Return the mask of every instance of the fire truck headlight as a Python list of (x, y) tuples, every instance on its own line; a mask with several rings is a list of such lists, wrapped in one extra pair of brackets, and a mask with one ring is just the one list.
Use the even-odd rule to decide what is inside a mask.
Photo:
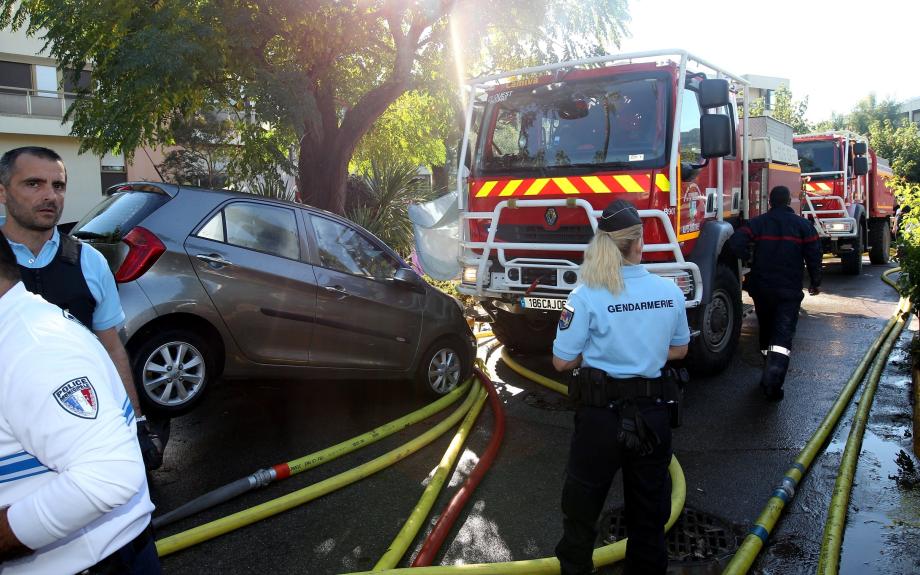
[(465, 266), (463, 270), (462, 279), (463, 283), (471, 284), (475, 285), (477, 283), (478, 275), (478, 266)]
[(830, 222), (827, 226), (828, 231), (837, 232), (848, 232), (852, 231), (852, 225), (848, 222)]

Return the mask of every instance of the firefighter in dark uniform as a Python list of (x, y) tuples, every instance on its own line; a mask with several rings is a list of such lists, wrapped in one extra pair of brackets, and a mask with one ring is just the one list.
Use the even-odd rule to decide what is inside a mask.
[(575, 423), (562, 498), (564, 535), (555, 549), (563, 575), (587, 574), (593, 571), (592, 555), (596, 536), (596, 522), (615, 474), (622, 467), (628, 540), (626, 555), (626, 573), (665, 573), (668, 564), (664, 530), (669, 511), (672, 408), (677, 408), (677, 384), (662, 373), (667, 361), (684, 358), (690, 338), (683, 293), (673, 282), (650, 273), (640, 264), (643, 246), (641, 220), (633, 204), (618, 199), (604, 210), (580, 271), (581, 284), (572, 291), (561, 314), (553, 349), (553, 365), (559, 371), (573, 370), (568, 393), (576, 405)]
[(740, 226), (729, 240), (732, 251), (743, 260), (752, 260), (751, 269), (746, 280), (746, 288), (753, 300), (759, 324), (759, 345), (765, 361), (760, 384), (766, 397), (777, 402), (784, 397), (783, 386), (787, 370), (800, 307), (803, 297), (803, 262), (807, 267), (810, 278), (809, 294), (816, 295), (820, 292), (822, 256), (821, 243), (814, 226), (806, 219), (796, 214), (789, 206), (791, 198), (789, 189), (784, 186), (776, 186), (770, 192), (770, 208), (767, 213), (754, 218)]

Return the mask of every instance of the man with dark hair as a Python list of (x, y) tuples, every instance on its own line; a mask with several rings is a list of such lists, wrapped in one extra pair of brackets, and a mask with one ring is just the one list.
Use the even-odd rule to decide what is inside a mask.
[(20, 270), (10, 245), (0, 231), (0, 366), (0, 498), (0, 571), (5, 575), (32, 573), (77, 573), (89, 568), (92, 573), (160, 574), (160, 566), (151, 529), (151, 505), (142, 457), (135, 439), (135, 417), (120, 377), (106, 351), (85, 327), (59, 308), (26, 290), (19, 277)]
[(778, 401), (784, 398), (783, 387), (788, 365), (800, 307), (803, 296), (803, 262), (807, 267), (810, 278), (809, 294), (816, 295), (820, 292), (822, 254), (819, 237), (813, 225), (790, 208), (791, 194), (786, 186), (776, 186), (771, 190), (769, 211), (741, 225), (729, 240), (730, 246), (736, 256), (743, 260), (752, 260), (751, 269), (746, 281), (746, 288), (753, 299), (758, 320), (760, 350), (766, 359), (760, 384), (766, 397)]
[(60, 156), (51, 149), (40, 147), (22, 147), (6, 152), (0, 159), (0, 204), (5, 205), (7, 214), (2, 229), (16, 256), (25, 288), (67, 311), (95, 333), (109, 354), (118, 371), (138, 418), (139, 440), (148, 468), (155, 469), (161, 465), (163, 448), (156, 435), (149, 432), (135, 389), (128, 356), (116, 328), (125, 318), (112, 274), (103, 255), (91, 246), (82, 243), (72, 236), (60, 234), (56, 227), (62, 215), (67, 181), (66, 169)]

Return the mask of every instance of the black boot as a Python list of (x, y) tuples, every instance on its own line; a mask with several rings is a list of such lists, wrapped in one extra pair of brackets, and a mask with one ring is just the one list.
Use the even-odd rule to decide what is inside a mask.
[(783, 386), (789, 362), (789, 355), (774, 351), (769, 351), (767, 355), (760, 384), (765, 396), (769, 399), (775, 401), (779, 401), (783, 399), (784, 395)]

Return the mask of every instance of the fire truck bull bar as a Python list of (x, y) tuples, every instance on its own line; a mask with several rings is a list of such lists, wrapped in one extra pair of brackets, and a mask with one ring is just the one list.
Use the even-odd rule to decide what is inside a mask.
[[(802, 211), (803, 217), (810, 218), (819, 236), (832, 239), (847, 238), (855, 238), (859, 234), (856, 220), (847, 213), (843, 198), (839, 196), (814, 195), (806, 193), (804, 197), (806, 206)], [(813, 201), (836, 201), (840, 207), (836, 209), (819, 209), (814, 205)]]
[[(499, 297), (504, 295), (528, 295), (559, 298), (575, 287), (575, 282), (560, 281), (566, 272), (577, 272), (579, 266), (574, 262), (564, 259), (518, 257), (508, 260), (505, 254), (506, 250), (519, 251), (584, 252), (588, 244), (528, 243), (496, 241), (496, 234), (501, 213), (506, 209), (562, 207), (580, 207), (585, 211), (593, 230), (597, 230), (597, 219), (602, 213), (584, 199), (569, 198), (565, 199), (510, 199), (499, 202), (491, 212), (463, 212), (461, 226), (461, 263), (465, 268), (475, 266), (477, 271), (475, 285), (462, 283), (458, 289), (463, 293), (484, 297)], [(643, 264), (649, 272), (676, 280), (677, 276), (689, 274), (692, 279), (692, 288), (686, 300), (687, 308), (698, 306), (702, 298), (702, 281), (700, 271), (696, 263), (685, 261), (670, 220), (663, 210), (639, 210), (639, 217), (657, 219), (662, 225), (668, 239), (667, 243), (643, 245), (643, 253), (669, 252), (675, 261)], [(490, 273), (490, 256), (494, 251), (503, 270), (515, 266), (548, 270), (547, 275), (556, 280), (552, 283), (539, 283), (546, 277), (542, 276), (532, 285), (524, 281), (523, 275), (512, 281), (505, 273)], [(489, 220), (488, 236), (485, 242), (474, 242), (469, 239), (466, 220)], [(476, 254), (472, 250), (482, 250), (482, 254)]]

